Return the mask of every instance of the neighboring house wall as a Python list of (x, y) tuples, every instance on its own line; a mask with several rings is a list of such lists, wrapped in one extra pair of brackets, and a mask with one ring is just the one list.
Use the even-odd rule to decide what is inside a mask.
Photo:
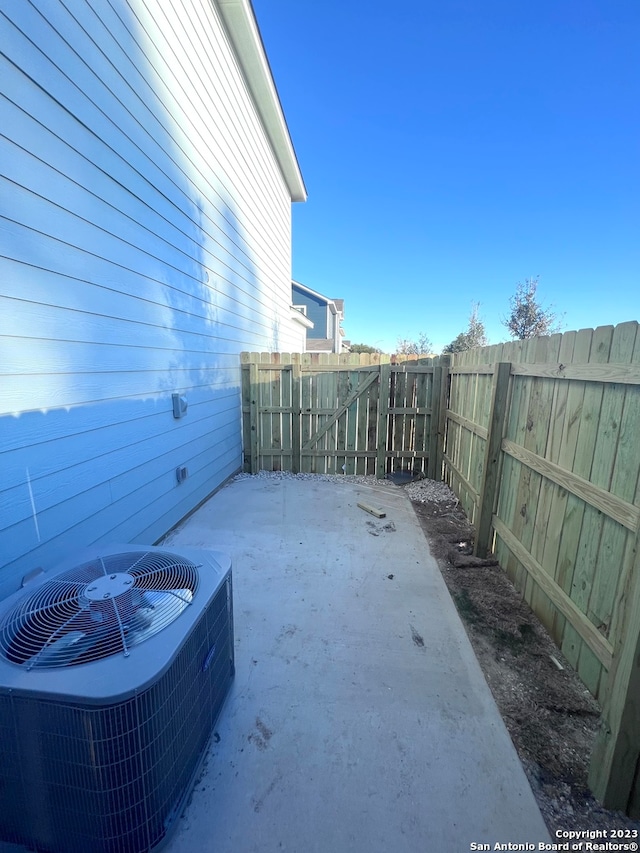
[(306, 337), (306, 349), (310, 351), (321, 351), (338, 353), (342, 352), (342, 334), (341, 324), (344, 308), (344, 301), (331, 299), (320, 294), (303, 284), (292, 281), (292, 297), (294, 304), (304, 306), (307, 318), (314, 323), (313, 328), (308, 329)]
[[(278, 96), (271, 105), (271, 131), (251, 86), (251, 72), (267, 93), (271, 79), (260, 47), (249, 75), (231, 42), (221, 14), (247, 16), (248, 0), (175, 0), (169, 3), (118, 0), (102, 3), (49, 1), (38, 11), (29, 3), (5, 4), (0, 21), (0, 127), (0, 333), (0, 595), (15, 587), (22, 575), (40, 564), (46, 568), (73, 548), (109, 541), (154, 542), (241, 466), (240, 373), (238, 353), (243, 350), (303, 350), (305, 330), (291, 312), (291, 200), (303, 200), (304, 189), (292, 149), (289, 158), (272, 144), (278, 132)], [(176, 421), (172, 413), (172, 391), (187, 397), (187, 416)], [(189, 478), (178, 486), (174, 469), (186, 464)]]
[(306, 305), (306, 317), (315, 325), (307, 331), (307, 338), (319, 339), (328, 337), (328, 324), (329, 314), (327, 301), (316, 298), (308, 294), (296, 298), (301, 298), (301, 304)]

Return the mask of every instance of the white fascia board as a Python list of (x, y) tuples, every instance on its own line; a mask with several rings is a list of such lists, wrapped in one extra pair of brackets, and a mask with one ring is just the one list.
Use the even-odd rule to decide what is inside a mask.
[(321, 300), (327, 304), (331, 303), (335, 304), (332, 299), (331, 299), (303, 284), (295, 280), (292, 280), (292, 285), (294, 285), (301, 290), (312, 296)]
[(305, 201), (307, 197), (306, 190), (286, 121), (250, 0), (213, 0), (218, 9), (257, 109), (262, 121), (293, 201)]
[(309, 329), (314, 327), (314, 323), (306, 317), (303, 313), (293, 306), (291, 306), (291, 318), (305, 327)]

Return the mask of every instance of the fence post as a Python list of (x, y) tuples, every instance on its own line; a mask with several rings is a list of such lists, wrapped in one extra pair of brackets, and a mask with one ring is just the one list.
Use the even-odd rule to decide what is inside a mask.
[(250, 380), (250, 393), (249, 397), (250, 407), (250, 470), (252, 474), (257, 474), (259, 470), (258, 447), (259, 447), (258, 430), (258, 410), (259, 378), (258, 365), (253, 356), (249, 366)]
[(444, 356), (440, 358), (442, 363), (440, 368), (441, 372), (440, 395), (438, 403), (438, 419), (436, 424), (437, 434), (437, 442), (435, 462), (435, 473), (439, 481), (443, 481), (443, 469), (447, 422), (447, 411), (449, 406), (450, 392), (450, 373), (449, 371), (451, 360), (449, 356)]
[(296, 355), (292, 365), (292, 465), (293, 473), (299, 473), (301, 469), (301, 365), (299, 360), (300, 356)]
[(250, 353), (246, 352), (240, 353), (241, 367), (241, 406), (242, 428), (242, 468), (243, 472), (250, 472), (251, 424), (249, 371), (250, 357)]
[(446, 421), (446, 413), (448, 398), (448, 357), (442, 356), (439, 360), (439, 364), (434, 366), (431, 405), (428, 466), (427, 471), (427, 477), (436, 480), (442, 480), (442, 454), (444, 447), (444, 428)]
[(441, 365), (435, 366), (434, 364), (431, 398), (430, 432), (429, 435), (429, 451), (427, 471), (427, 477), (435, 481), (437, 470), (437, 461), (439, 441), (439, 429), (441, 404), (442, 393), (443, 369)]
[(626, 595), (628, 603), (616, 644), (605, 697), (600, 730), (593, 750), (589, 774), (589, 785), (595, 796), (605, 807), (623, 811), (635, 818), (640, 817), (640, 783), (637, 775), (640, 756), (640, 717), (638, 703), (640, 692), (640, 636), (638, 628), (640, 624), (640, 532), (636, 537), (634, 552), (635, 556), (631, 563)]
[(498, 476), (500, 456), (508, 394), (511, 366), (510, 362), (500, 362), (495, 365), (492, 389), (492, 394), (483, 470), (482, 484), (479, 495), (479, 507), (474, 552), (476, 556), (485, 557), (490, 550), (492, 518), (499, 484)]
[(391, 367), (390, 363), (384, 363), (380, 365), (380, 376), (377, 442), (377, 456), (376, 475), (378, 479), (384, 479), (386, 475), (386, 455), (388, 424), (389, 419), (388, 415), (390, 391)]

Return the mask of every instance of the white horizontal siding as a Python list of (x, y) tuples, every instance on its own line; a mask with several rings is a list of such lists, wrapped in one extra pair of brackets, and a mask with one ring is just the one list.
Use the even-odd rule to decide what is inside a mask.
[[(117, 0), (102, 4), (51, 0), (40, 8), (27, 2), (3, 5), (0, 16), (0, 377), (0, 594), (9, 591), (34, 565), (49, 565), (72, 548), (111, 540), (154, 542), (240, 466), (241, 454), (238, 352), (245, 350), (302, 350), (303, 329), (290, 319), (290, 200), (286, 186), (213, 3), (208, 0)], [(190, 407), (184, 419), (173, 419), (171, 393), (186, 395)], [(190, 478), (177, 486), (176, 466), (187, 465)]]
[[(171, 319), (175, 322), (171, 328), (185, 329), (204, 320), (217, 326), (245, 329), (248, 338), (261, 334), (268, 326), (269, 313), (257, 300), (251, 303), (250, 294), (212, 277), (209, 282), (201, 284), (198, 295), (187, 293), (175, 284), (155, 280), (74, 248), (68, 244), (40, 235), (34, 240), (33, 232), (26, 227), (0, 219), (0, 245), (5, 238), (10, 245), (11, 258), (4, 258), (3, 269), (5, 276), (3, 291), (11, 297), (35, 296), (52, 304), (56, 297), (51, 288), (54, 278), (59, 286), (65, 281), (58, 298), (68, 307), (73, 301), (79, 310), (83, 306), (95, 313), (100, 313), (100, 306), (104, 305), (105, 316), (119, 316), (123, 319), (143, 313), (140, 321), (154, 321), (161, 325)], [(87, 282), (84, 277), (88, 264), (92, 265), (94, 282)], [(28, 273), (28, 288), (24, 287), (23, 276)], [(207, 324), (207, 335), (212, 332)]]
[[(24, 533), (39, 532), (42, 539), (47, 539), (60, 528), (65, 529), (87, 522), (93, 524), (92, 517), (104, 502), (107, 491), (109, 505), (127, 501), (131, 494), (140, 490), (146, 495), (146, 504), (159, 493), (149, 494), (152, 484), (157, 483), (162, 491), (182, 497), (184, 492), (192, 492), (195, 476), (204, 468), (217, 464), (220, 444), (225, 451), (236, 452), (226, 428), (226, 411), (222, 404), (215, 416), (199, 417), (196, 411), (188, 428), (171, 432), (161, 431), (148, 438), (132, 441), (131, 445), (121, 447), (117, 438), (114, 447), (103, 453), (107, 436), (102, 434), (96, 437), (104, 444), (97, 448), (97, 455), (80, 461), (74, 456), (68, 467), (43, 475), (41, 467), (26, 466), (19, 473), (19, 483), (11, 489), (3, 491), (0, 500), (0, 509), (6, 522), (1, 535), (2, 555), (7, 562), (21, 555), (21, 542)], [(188, 466), (190, 475), (184, 489), (174, 489), (175, 469), (178, 464)], [(161, 424), (149, 424), (148, 427), (162, 428)], [(76, 451), (80, 442), (76, 436), (74, 443)], [(109, 476), (105, 480), (105, 468)], [(151, 527), (156, 519), (150, 519)]]

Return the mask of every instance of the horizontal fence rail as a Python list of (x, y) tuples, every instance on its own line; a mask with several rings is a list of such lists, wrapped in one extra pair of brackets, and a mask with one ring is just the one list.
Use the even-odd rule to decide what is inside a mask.
[(586, 684), (603, 705), (603, 724), (592, 761), (590, 783), (595, 794), (609, 806), (640, 816), (639, 758), (640, 754), (640, 504), (640, 336), (637, 322), (482, 348), (455, 355), (452, 360), (443, 452), (444, 476), (476, 526), (476, 553), (483, 555), (492, 550)]

